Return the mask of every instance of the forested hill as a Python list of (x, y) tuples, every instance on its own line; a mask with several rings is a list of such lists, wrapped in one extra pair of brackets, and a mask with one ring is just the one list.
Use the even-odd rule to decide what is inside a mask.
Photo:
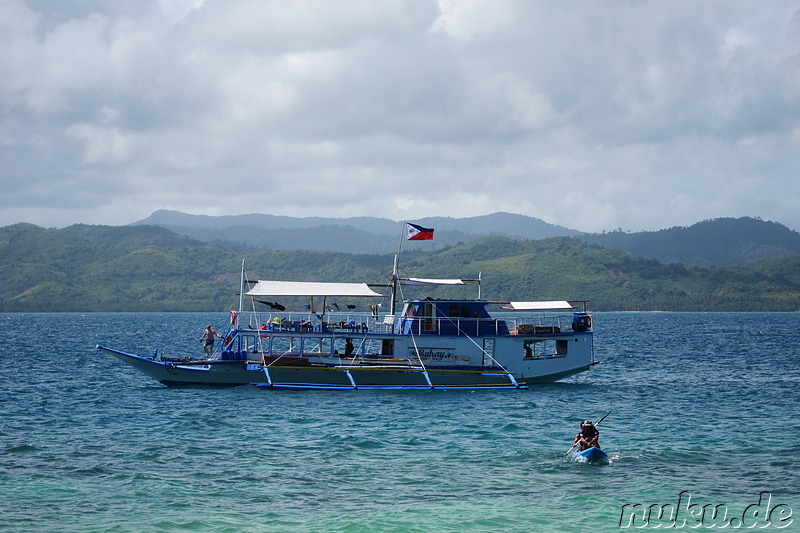
[[(0, 311), (227, 311), (237, 306), (241, 260), (246, 258), (249, 278), (319, 281), (360, 281), (385, 284), (392, 265), (392, 254), (352, 254), (317, 251), (269, 251), (245, 254), (220, 248), (150, 226), (109, 227), (77, 225), (62, 229), (44, 229), (27, 223), (0, 228)], [(402, 253), (401, 275), (428, 277), (474, 277), (482, 273), (484, 297), (495, 300), (590, 299), (592, 310), (619, 310), (800, 311), (800, 255), (764, 260), (743, 266), (709, 267), (667, 264), (596, 246), (568, 236), (537, 240), (516, 240), (504, 237), (488, 237), (481, 240), (428, 252), (410, 251)]]
[[(598, 234), (585, 234), (532, 217), (501, 212), (488, 215), (460, 218), (434, 217), (415, 220), (419, 224), (436, 229), (436, 240), (432, 243), (407, 243), (405, 249), (438, 250), (490, 236), (503, 236), (521, 240), (535, 240), (559, 236), (576, 236), (583, 241), (668, 263), (673, 262), (711, 266), (740, 265), (763, 259), (800, 254), (800, 234), (778, 223), (748, 217), (707, 220), (688, 227), (675, 227), (658, 231), (626, 232), (619, 230)], [(283, 250), (319, 250), (355, 253), (389, 253), (396, 250), (402, 227), (401, 223), (385, 218), (366, 217), (334, 218), (312, 217), (302, 218), (261, 214), (226, 216), (191, 215), (175, 211), (161, 210), (132, 225), (156, 225), (203, 242), (239, 251)]]
[(674, 262), (703, 265), (740, 265), (768, 258), (800, 254), (800, 234), (778, 223), (746, 217), (738, 218), (721, 218), (700, 222), (688, 227), (677, 227), (651, 232), (628, 233), (620, 230), (601, 234), (583, 234), (578, 237), (582, 240), (605, 247), (628, 252), (636, 256), (657, 259), (662, 262)]
[[(227, 215), (219, 216), (193, 215), (169, 210), (159, 210), (132, 225), (154, 225), (213, 244), (247, 251), (270, 250), (318, 250), (357, 253), (389, 253), (396, 250), (403, 231), (403, 223), (385, 218), (369, 217), (330, 218), (322, 217), (296, 217), (261, 214)], [(488, 236), (505, 236), (518, 239), (538, 239), (557, 236), (573, 236), (580, 232), (528, 216), (499, 212), (494, 214), (462, 218), (442, 217), (419, 218), (413, 222), (437, 230), (435, 243), (407, 243), (407, 249), (440, 249), (460, 243), (473, 241)]]

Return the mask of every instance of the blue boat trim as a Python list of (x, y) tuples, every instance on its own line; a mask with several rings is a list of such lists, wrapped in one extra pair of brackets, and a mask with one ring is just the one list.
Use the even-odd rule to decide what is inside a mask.
[(527, 385), (522, 384), (515, 386), (511, 384), (483, 385), (479, 384), (467, 385), (435, 385), (431, 386), (423, 385), (368, 385), (354, 386), (331, 384), (297, 383), (258, 383), (254, 386), (261, 388), (306, 390), (353, 390), (357, 389), (372, 390), (463, 390), (486, 389), (507, 389), (511, 388), (528, 389)]

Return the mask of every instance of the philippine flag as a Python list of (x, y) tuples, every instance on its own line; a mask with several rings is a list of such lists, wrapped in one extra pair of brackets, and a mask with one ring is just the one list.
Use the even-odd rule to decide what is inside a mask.
[(416, 224), (406, 223), (406, 240), (434, 240), (434, 229), (428, 228), (423, 227)]

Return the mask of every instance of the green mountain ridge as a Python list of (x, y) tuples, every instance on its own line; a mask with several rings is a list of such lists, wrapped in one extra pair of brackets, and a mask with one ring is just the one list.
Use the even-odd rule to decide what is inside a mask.
[[(246, 259), (248, 278), (319, 281), (360, 281), (385, 286), (391, 270), (394, 254), (353, 254), (340, 252), (287, 250), (243, 253), (208, 244), (152, 226), (117, 227), (76, 225), (61, 229), (45, 229), (25, 223), (0, 228), (0, 310), (5, 312), (106, 311), (226, 311), (237, 307), (241, 261)], [(431, 251), (404, 250), (400, 265), (402, 276), (435, 277), (482, 277), (482, 296), (491, 300), (588, 299), (593, 310), (738, 311), (800, 311), (800, 255), (766, 259), (739, 266), (712, 267), (661, 262), (590, 244), (573, 237), (554, 237), (537, 240), (520, 240), (507, 237), (486, 237), (475, 241)], [(474, 287), (437, 289), (431, 296), (474, 297)], [(405, 287), (407, 297), (414, 289)]]
[(657, 259), (662, 262), (679, 262), (711, 266), (740, 265), (768, 258), (800, 254), (800, 234), (778, 223), (747, 217), (735, 218), (719, 218), (700, 222), (688, 227), (675, 227), (661, 230), (632, 233), (617, 231), (600, 234), (582, 234), (578, 238), (586, 242), (630, 253), (636, 256)]
[[(308, 217), (304, 218), (263, 214), (227, 215), (220, 216), (194, 215), (168, 210), (159, 210), (132, 225), (155, 225), (205, 242), (246, 251), (271, 250), (329, 250), (353, 253), (390, 253), (396, 249), (403, 227), (400, 222), (385, 218), (369, 217), (328, 218), (324, 217)], [(444, 217), (427, 217), (414, 220), (414, 222), (437, 230), (436, 242), (423, 244), (412, 242), (406, 245), (406, 249), (439, 249), (493, 235), (524, 239), (534, 239), (558, 236), (575, 236), (579, 232), (529, 216), (500, 212), (494, 214), (462, 218)]]
[[(436, 251), (491, 236), (503, 236), (518, 240), (536, 240), (560, 236), (575, 237), (590, 243), (667, 263), (674, 262), (712, 266), (742, 265), (762, 259), (800, 254), (800, 234), (778, 223), (750, 217), (708, 219), (686, 227), (675, 227), (658, 231), (585, 233), (549, 223), (537, 218), (524, 215), (499, 212), (486, 215), (459, 218), (447, 217), (429, 217), (413, 221), (436, 230), (436, 240), (432, 243), (406, 243), (405, 249)], [(326, 250), (353, 253), (390, 253), (396, 249), (402, 224), (386, 218), (366, 217), (333, 218), (317, 217), (303, 218), (262, 214), (214, 216), (185, 214), (176, 211), (160, 210), (133, 225), (156, 225), (210, 244), (235, 251), (252, 252), (266, 250)]]

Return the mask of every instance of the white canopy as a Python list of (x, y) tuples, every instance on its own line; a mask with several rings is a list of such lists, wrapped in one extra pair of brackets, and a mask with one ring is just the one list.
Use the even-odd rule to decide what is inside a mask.
[(503, 307), (503, 309), (526, 310), (546, 310), (567, 309), (571, 309), (575, 308), (567, 301), (529, 301), (527, 302), (509, 302), (509, 305)]
[(309, 282), (267, 281), (260, 280), (253, 288), (246, 293), (249, 296), (312, 296), (361, 297), (379, 297), (383, 295), (373, 291), (364, 283), (343, 283)]
[(464, 281), (460, 279), (437, 279), (415, 278), (402, 278), (401, 280), (404, 284), (413, 285), (465, 285)]

